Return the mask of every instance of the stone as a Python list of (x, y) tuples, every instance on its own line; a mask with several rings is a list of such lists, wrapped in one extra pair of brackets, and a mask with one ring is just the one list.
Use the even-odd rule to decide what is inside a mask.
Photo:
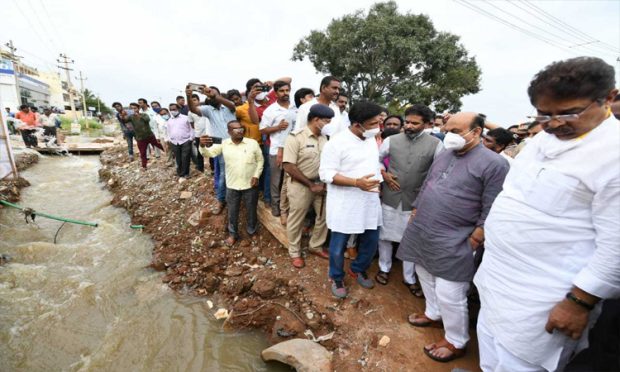
[(226, 319), (229, 317), (229, 313), (227, 309), (221, 308), (214, 314), (214, 315), (216, 319), (220, 320), (222, 319)]
[(294, 367), (299, 372), (332, 372), (332, 354), (324, 347), (310, 340), (298, 339), (292, 339), (274, 345), (262, 351), (261, 356), (264, 361), (268, 361), (275, 360)]
[(379, 346), (385, 347), (389, 344), (391, 340), (390, 339), (387, 335), (384, 335), (379, 341)]
[(179, 198), (182, 199), (188, 199), (192, 197), (192, 192), (188, 191), (183, 191), (182, 193), (181, 191)]
[(189, 217), (187, 221), (190, 225), (195, 227), (199, 225), (200, 221), (200, 211), (196, 211)]
[(273, 281), (264, 279), (258, 279), (252, 286), (252, 290), (261, 297), (265, 299), (268, 299), (274, 296), (275, 292), (276, 285)]
[(238, 276), (242, 274), (243, 272), (243, 267), (237, 266), (231, 266), (233, 267), (229, 267), (225, 272), (225, 275), (228, 276)]

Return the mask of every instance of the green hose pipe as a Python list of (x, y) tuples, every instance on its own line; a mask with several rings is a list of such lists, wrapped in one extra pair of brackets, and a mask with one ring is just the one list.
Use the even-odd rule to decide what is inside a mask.
[[(93, 222), (88, 222), (71, 219), (60, 217), (55, 216), (40, 212), (34, 211), (32, 213), (37, 216), (64, 222), (82, 225), (96, 227), (99, 225)], [(18, 205), (2, 200), (0, 200), (0, 204), (21, 210), (28, 209)]]

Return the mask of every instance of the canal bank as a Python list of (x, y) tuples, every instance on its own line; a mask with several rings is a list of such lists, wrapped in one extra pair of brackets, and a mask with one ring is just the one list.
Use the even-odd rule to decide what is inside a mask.
[(40, 159), (38, 163), (21, 174), (32, 185), (21, 190), (19, 204), (57, 215), (100, 223), (97, 228), (67, 224), (58, 233), (56, 245), (52, 242), (61, 222), (40, 218), (27, 224), (19, 210), (5, 208), (0, 211), (0, 253), (11, 256), (11, 262), (0, 267), (0, 371), (42, 371), (55, 370), (162, 371), (177, 370), (200, 371), (254, 371), (283, 370), (278, 366), (262, 363), (259, 352), (268, 345), (262, 334), (254, 332), (238, 332), (222, 329), (222, 323), (216, 320), (205, 298), (183, 295), (170, 290), (161, 280), (162, 275), (149, 267), (154, 247), (149, 235), (130, 229), (130, 216), (122, 210), (109, 204), (113, 196), (98, 181), (99, 159), (95, 157), (50, 157)]
[[(274, 343), (296, 338), (324, 338), (320, 343), (333, 353), (333, 369), (340, 371), (387, 371), (400, 370), (423, 371), (449, 371), (456, 367), (478, 371), (477, 349), (475, 329), (471, 328), (472, 339), (465, 357), (446, 364), (437, 363), (424, 355), (422, 347), (444, 337), (442, 330), (413, 328), (405, 320), (410, 313), (424, 311), (424, 301), (413, 296), (402, 282), (400, 268), (395, 266), (388, 286), (378, 286), (371, 290), (362, 289), (347, 277), (346, 284), (350, 289), (348, 299), (338, 301), (332, 297), (329, 288), (327, 261), (314, 256), (307, 257), (305, 268), (298, 270), (291, 266), (287, 250), (261, 226), (254, 237), (243, 236), (232, 249), (223, 244), (226, 234), (226, 215), (212, 215), (209, 211), (215, 204), (212, 177), (193, 171), (191, 178), (179, 184), (173, 168), (161, 161), (149, 162), (149, 169), (142, 172), (138, 162), (127, 162), (126, 148), (119, 146), (105, 151), (101, 156), (102, 166), (100, 176), (114, 195), (113, 204), (126, 209), (132, 217), (132, 223), (144, 225), (154, 242), (152, 267), (165, 273), (161, 279), (176, 291), (202, 298), (214, 299), (230, 313), (224, 325), (229, 329), (262, 329)], [(374, 278), (377, 268), (373, 263), (369, 275)], [(239, 230), (246, 231), (242, 223)]]

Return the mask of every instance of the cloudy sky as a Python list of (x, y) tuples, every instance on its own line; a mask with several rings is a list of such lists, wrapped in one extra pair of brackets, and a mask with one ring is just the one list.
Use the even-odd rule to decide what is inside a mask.
[[(320, 77), (308, 61), (294, 63), (290, 60), (294, 45), (312, 30), (324, 30), (331, 20), (360, 9), (367, 9), (376, 1), (366, 0), (320, 0), (297, 2), (280, 0), (244, 1), (189, 0), (178, 2), (159, 0), (109, 0), (97, 3), (80, 0), (2, 0), (2, 21), (0, 25), (0, 43), (12, 40), (26, 63), (42, 69), (56, 70), (56, 58), (61, 51), (75, 60), (75, 74), (79, 69), (87, 76), (86, 87), (100, 94), (107, 103), (118, 100), (126, 104), (140, 97), (171, 103), (187, 82), (207, 83), (225, 90), (232, 88), (243, 89), (246, 79), (253, 77), (269, 80), (282, 76), (293, 76), (293, 90), (305, 86), (317, 89)], [(506, 125), (522, 121), (533, 112), (526, 95), (526, 88), (532, 76), (550, 62), (579, 55), (593, 55), (603, 58), (619, 71), (620, 33), (620, 0), (506, 2), (502, 1), (458, 0), (397, 1), (400, 11), (428, 14), (438, 29), (459, 35), (463, 44), (477, 60), (482, 70), (481, 93), (463, 98), (463, 109), (486, 113), (491, 120)]]

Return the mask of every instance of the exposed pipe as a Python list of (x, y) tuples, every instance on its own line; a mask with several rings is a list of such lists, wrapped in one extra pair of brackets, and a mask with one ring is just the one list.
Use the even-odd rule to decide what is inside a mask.
[[(63, 222), (71, 223), (76, 224), (88, 226), (97, 227), (99, 223), (81, 221), (77, 220), (60, 217), (36, 211), (31, 211), (31, 214), (34, 215)], [(21, 210), (28, 209), (18, 205), (8, 202), (4, 200), (0, 200), (0, 204)]]

